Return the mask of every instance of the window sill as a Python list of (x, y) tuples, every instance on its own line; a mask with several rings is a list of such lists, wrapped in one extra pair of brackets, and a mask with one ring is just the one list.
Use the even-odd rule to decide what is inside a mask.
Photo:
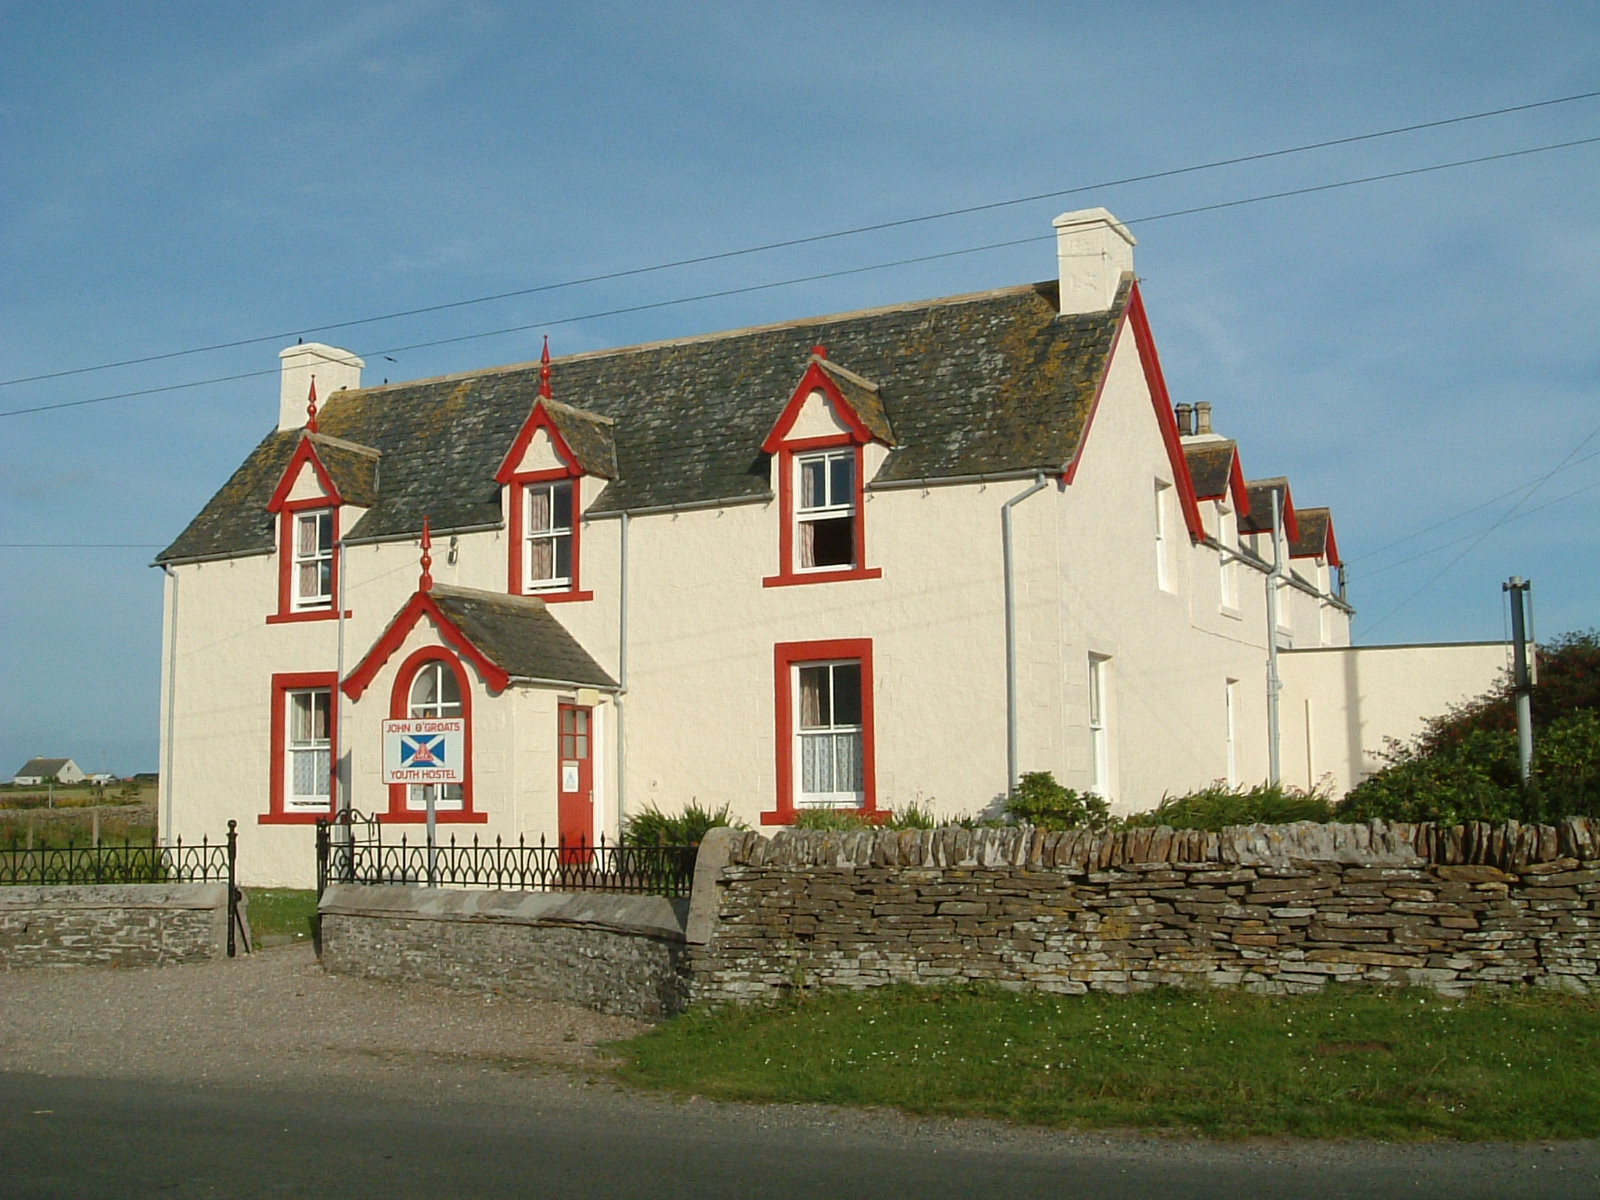
[[(291, 623), (332, 620), (339, 616), (336, 609), (325, 609), (309, 610), (301, 612), (283, 612), (267, 615), (266, 624)], [(347, 609), (343, 615), (347, 619), (352, 618), (353, 612)]]
[(523, 596), (537, 598), (547, 603), (579, 602), (592, 600), (594, 596), (593, 591), (561, 590), (542, 591), (534, 590), (525, 590), (518, 594)]
[(259, 825), (311, 825), (320, 820), (326, 820), (334, 816), (331, 810), (318, 811), (274, 812), (258, 815), (257, 821)]
[(764, 587), (779, 587), (856, 580), (866, 580), (877, 579), (882, 576), (882, 568), (849, 568), (841, 570), (833, 570), (794, 572), (784, 573), (763, 578), (762, 583)]
[(1222, 605), (1219, 609), (1220, 615), (1235, 620), (1243, 620), (1242, 610), (1237, 607), (1226, 605)]
[(859, 817), (868, 824), (879, 825), (886, 823), (892, 817), (892, 812), (843, 807), (806, 806), (787, 811), (765, 811), (759, 814), (759, 823), (764, 826), (792, 826), (800, 815), (807, 812), (817, 812), (849, 814)]
[[(436, 824), (482, 824), (488, 821), (488, 813), (457, 810), (436, 810), (435, 817)], [(406, 810), (402, 812), (386, 812), (378, 814), (377, 818), (380, 824), (426, 824), (427, 812)]]

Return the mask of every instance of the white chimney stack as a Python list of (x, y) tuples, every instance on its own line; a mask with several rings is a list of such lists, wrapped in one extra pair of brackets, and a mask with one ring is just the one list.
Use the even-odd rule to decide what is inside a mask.
[(307, 424), (307, 405), (311, 383), (315, 376), (319, 410), (339, 389), (359, 389), (364, 361), (348, 351), (318, 343), (301, 343), (280, 350), (281, 376), (279, 430), (299, 429)]
[(1061, 315), (1072, 315), (1105, 311), (1112, 306), (1123, 273), (1133, 271), (1134, 236), (1104, 207), (1061, 214), (1052, 223), (1056, 229)]

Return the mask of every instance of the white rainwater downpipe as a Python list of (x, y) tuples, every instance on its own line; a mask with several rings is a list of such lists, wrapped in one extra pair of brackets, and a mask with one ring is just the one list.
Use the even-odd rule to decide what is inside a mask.
[(1012, 508), (1047, 486), (1044, 472), (1039, 472), (1031, 486), (1002, 504), (1002, 532), (1006, 668), (1007, 772), (1006, 795), (1010, 795), (1018, 780), (1018, 716), (1014, 562)]
[(628, 681), (628, 546), (630, 523), (630, 516), (625, 510), (621, 515), (619, 541), (619, 622), (618, 689), (614, 697), (616, 713), (616, 814), (619, 840), (626, 817), (626, 751), (625, 698)]
[(1284, 577), (1284, 548), (1281, 543), (1282, 523), (1282, 498), (1277, 488), (1272, 488), (1273, 514), (1272, 521), (1273, 557), (1272, 568), (1267, 577), (1267, 619), (1268, 675), (1267, 683), (1269, 754), (1269, 782), (1276, 786), (1281, 780), (1280, 694), (1282, 687), (1278, 663), (1278, 601), (1279, 583)]
[(333, 707), (334, 734), (337, 752), (333, 757), (330, 767), (333, 799), (332, 810), (334, 815), (351, 807), (348, 789), (353, 773), (350, 769), (348, 738), (346, 734), (343, 685), (345, 679), (346, 607), (345, 597), (347, 558), (342, 532), (335, 546), (338, 583), (336, 596), (337, 618), (336, 681), (332, 699)]
[(179, 578), (175, 570), (166, 564), (162, 564), (162, 569), (171, 582), (171, 596), (168, 617), (168, 634), (166, 716), (164, 759), (159, 790), (165, 814), (157, 840), (173, 841), (173, 806), (172, 799), (174, 783), (173, 766), (174, 754), (175, 702), (175, 683), (177, 660), (177, 632), (179, 589)]

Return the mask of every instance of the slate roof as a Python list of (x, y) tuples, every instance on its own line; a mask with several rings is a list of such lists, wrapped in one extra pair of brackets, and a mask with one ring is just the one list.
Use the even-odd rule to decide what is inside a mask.
[(1228, 491), (1232, 467), (1236, 453), (1236, 443), (1230, 439), (1197, 443), (1185, 443), (1183, 448), (1197, 499), (1206, 500), (1224, 498)]
[(514, 677), (553, 680), (583, 686), (614, 688), (617, 684), (550, 613), (538, 597), (520, 597), (435, 583), (429, 594), (442, 612), (456, 625), (486, 657)]
[[(931, 480), (984, 474), (1065, 470), (1079, 443), (1130, 293), (1131, 275), (1108, 312), (1061, 317), (1054, 282), (552, 360), (552, 385), (559, 402), (612, 422), (616, 475), (589, 509), (590, 515), (718, 501), (756, 501), (770, 498), (767, 459), (760, 449), (819, 344), (828, 347), (827, 364), (857, 376), (851, 400), (877, 406), (895, 443), (873, 483)], [(426, 514), (437, 531), (499, 525), (503, 517), (495, 472), (539, 395), (537, 362), (424, 381), (333, 393), (318, 414), (322, 433), (382, 452), (381, 494), (347, 535), (352, 540), (403, 536), (418, 531)], [(272, 431), (157, 561), (271, 552), (275, 530), (265, 507), (301, 431)]]
[(1298, 536), (1290, 543), (1290, 555), (1295, 558), (1314, 557), (1334, 557), (1329, 554), (1329, 538), (1331, 526), (1331, 511), (1325, 507), (1297, 510)]
[(1239, 529), (1241, 533), (1256, 533), (1271, 532), (1273, 525), (1273, 493), (1278, 492), (1285, 517), (1285, 532), (1292, 538), (1297, 532), (1295, 521), (1296, 515), (1289, 491), (1287, 479), (1282, 476), (1269, 479), (1247, 481), (1246, 490), (1249, 502), (1249, 513), (1240, 520)]
[(892, 447), (898, 444), (892, 426), (883, 404), (878, 385), (823, 358), (815, 358), (817, 365), (828, 377), (868, 430), (887, 445)]
[(379, 479), (378, 475), (381, 453), (377, 450), (319, 433), (307, 435), (345, 503), (361, 507), (371, 507), (377, 499)]
[(576, 408), (551, 399), (544, 399), (542, 403), (552, 422), (575, 456), (584, 473), (606, 479), (614, 479), (617, 474), (614, 421), (610, 418)]

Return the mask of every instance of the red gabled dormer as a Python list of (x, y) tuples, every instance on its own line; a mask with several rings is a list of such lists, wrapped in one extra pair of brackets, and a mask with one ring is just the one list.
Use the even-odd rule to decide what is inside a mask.
[(775, 459), (780, 513), (778, 572), (762, 580), (765, 587), (880, 578), (882, 569), (867, 567), (864, 509), (865, 447), (871, 443), (892, 448), (897, 442), (876, 384), (828, 360), (826, 347), (816, 346), (799, 381), (760, 448)]
[(277, 519), (278, 590), (277, 611), (267, 617), (269, 623), (337, 618), (338, 564), (337, 546), (344, 532), (376, 499), (380, 452), (317, 432), (315, 386), (313, 381), (307, 422), (266, 507)]
[(583, 482), (586, 478), (609, 480), (617, 476), (612, 419), (555, 401), (552, 392), (547, 340), (542, 358), (540, 392), (494, 477), (506, 491), (504, 501), (509, 534), (507, 591), (513, 595), (537, 595), (547, 602), (592, 600), (593, 592), (581, 590), (581, 515), (584, 507)]

